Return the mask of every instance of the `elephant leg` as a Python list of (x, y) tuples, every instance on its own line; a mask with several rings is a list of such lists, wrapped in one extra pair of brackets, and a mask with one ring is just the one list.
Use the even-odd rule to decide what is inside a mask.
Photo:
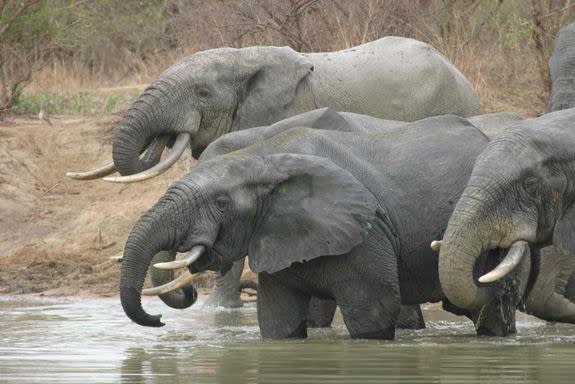
[(572, 273), (570, 277), (567, 284), (564, 295), (567, 299), (573, 303), (575, 303), (575, 273)]
[(402, 305), (400, 308), (400, 313), (396, 325), (397, 328), (406, 329), (425, 329), (425, 324), (421, 309), (419, 305)]
[(258, 288), (257, 313), (258, 321), (262, 338), (267, 339), (307, 338), (307, 319), (310, 296), (296, 290), (287, 287), (280, 282), (272, 275), (265, 273), (258, 273)]
[(336, 301), (342, 313), (343, 319), (352, 338), (394, 340), (396, 321), (399, 315), (400, 309), (400, 296), (398, 287), (386, 286), (375, 287), (360, 283), (353, 284), (346, 282), (346, 288), (335, 291)]
[(568, 323), (575, 324), (575, 304), (557, 292), (553, 292), (546, 302), (542, 311), (534, 309), (530, 313), (544, 320), (548, 321)]
[(337, 307), (335, 300), (331, 299), (321, 299), (316, 297), (312, 297), (310, 301), (309, 308), (309, 312), (307, 322), (307, 326), (315, 328), (330, 327)]
[(245, 258), (234, 262), (232, 268), (223, 276), (217, 271), (214, 278), (214, 289), (210, 296), (204, 305), (210, 307), (215, 307), (220, 306), (228, 308), (236, 308), (244, 306), (240, 296), (240, 281), (244, 266)]

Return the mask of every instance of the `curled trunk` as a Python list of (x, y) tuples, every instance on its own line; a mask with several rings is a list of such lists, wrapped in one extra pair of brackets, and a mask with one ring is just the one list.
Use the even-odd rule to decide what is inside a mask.
[(171, 232), (163, 229), (171, 227), (168, 223), (160, 223), (157, 217), (156, 209), (152, 209), (137, 222), (129, 236), (124, 251), (120, 284), (120, 297), (123, 308), (127, 316), (136, 323), (144, 326), (159, 327), (164, 325), (160, 320), (161, 316), (147, 314), (141, 305), (141, 293), (146, 275), (154, 255), (160, 252), (172, 249), (175, 239), (169, 237)]
[[(179, 309), (184, 309), (189, 307), (194, 304), (197, 299), (197, 292), (193, 286), (190, 285), (178, 290), (164, 294), (159, 295), (160, 299), (167, 305), (172, 308)], [(152, 268), (150, 272), (151, 274), (151, 279), (154, 286), (160, 286), (174, 280), (174, 271), (156, 268)], [(153, 258), (152, 264), (174, 261), (176, 255), (176, 251), (163, 251), (156, 254)]]

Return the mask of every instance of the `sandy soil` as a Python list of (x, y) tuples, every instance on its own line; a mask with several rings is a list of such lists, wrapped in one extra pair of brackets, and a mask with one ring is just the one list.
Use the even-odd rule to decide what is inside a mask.
[[(0, 123), (0, 228), (0, 294), (13, 294), (32, 293), (50, 295), (113, 295), (117, 293), (120, 265), (109, 261), (110, 257), (121, 253), (131, 227), (140, 215), (154, 204), (171, 182), (176, 180), (194, 165), (194, 161), (187, 153), (170, 171), (159, 177), (142, 183), (123, 185), (107, 183), (101, 180), (80, 182), (65, 177), (65, 172), (87, 170), (111, 161), (111, 145), (118, 116), (95, 117), (73, 116), (54, 116), (51, 126), (36, 119), (19, 117)], [(209, 287), (210, 276), (202, 276), (200, 284)]]

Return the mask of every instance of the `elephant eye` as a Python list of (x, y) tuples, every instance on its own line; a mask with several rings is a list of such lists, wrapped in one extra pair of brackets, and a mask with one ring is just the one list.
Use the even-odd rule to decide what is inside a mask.
[(527, 193), (532, 197), (538, 197), (540, 192), (537, 178), (533, 176), (529, 176), (523, 181), (523, 186)]
[(209, 98), (210, 94), (209, 90), (205, 88), (199, 88), (196, 93), (200, 100), (200, 101), (205, 102)]
[(215, 201), (215, 204), (217, 208), (223, 211), (227, 209), (229, 205), (230, 201), (228, 197), (224, 195), (220, 195), (222, 196), (218, 196)]

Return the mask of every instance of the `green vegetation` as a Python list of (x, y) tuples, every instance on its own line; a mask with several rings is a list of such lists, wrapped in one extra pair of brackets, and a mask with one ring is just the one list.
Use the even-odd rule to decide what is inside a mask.
[(128, 108), (132, 101), (137, 97), (136, 93), (129, 95), (106, 95), (93, 93), (83, 92), (67, 94), (61, 93), (45, 92), (47, 93), (33, 94), (22, 93), (17, 100), (14, 106), (15, 110), (20, 113), (28, 113), (37, 114), (43, 105), (45, 111), (50, 114), (75, 114), (94, 115), (106, 113), (114, 113), (122, 110)]
[[(43, 97), (58, 112), (97, 113), (122, 109), (128, 97), (122, 95), (108, 96), (80, 92), (84, 90), (147, 83), (177, 59), (199, 50), (224, 46), (240, 47), (254, 45), (286, 45), (303, 52), (339, 50), (389, 35), (411, 37), (431, 44), (451, 60), (473, 83), (479, 92), (485, 111), (507, 110), (536, 115), (544, 110), (550, 85), (547, 63), (553, 48), (553, 38), (560, 27), (575, 20), (575, 0), (256, 0), (217, 0), (211, 1), (185, 0), (0, 0), (0, 120), (5, 113), (34, 111)], [(66, 96), (58, 94), (64, 83)]]

